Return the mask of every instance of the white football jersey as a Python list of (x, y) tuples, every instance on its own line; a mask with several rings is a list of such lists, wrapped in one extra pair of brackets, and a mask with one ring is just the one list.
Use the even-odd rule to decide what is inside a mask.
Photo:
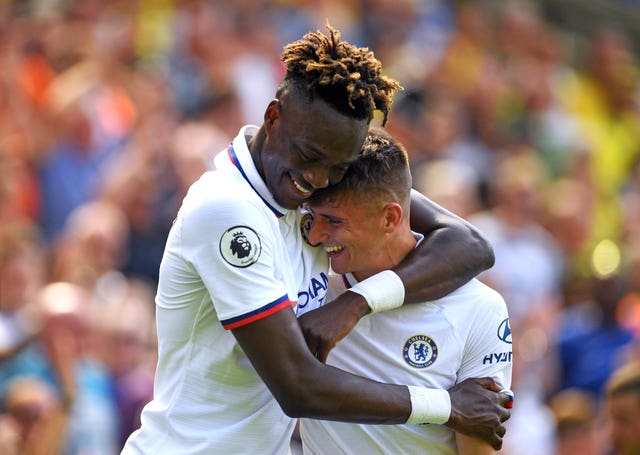
[[(369, 315), (361, 319), (351, 333), (331, 351), (327, 363), (359, 375), (384, 382), (447, 389), (466, 378), (475, 377), (492, 377), (508, 388), (511, 384), (512, 351), (510, 327), (506, 305), (502, 297), (494, 290), (475, 279), (441, 299), (420, 304), (408, 304), (394, 310)], [(368, 425), (301, 419), (301, 433), (305, 454), (351, 454), (355, 453), (378, 454), (456, 454), (454, 431), (442, 425)], [(350, 275), (341, 276), (331, 275), (327, 300), (349, 288), (356, 280)]]
[(229, 147), (215, 157), (216, 170), (206, 173), (189, 189), (170, 232), (161, 265), (156, 304), (158, 343), (158, 362), (154, 386), (154, 398), (142, 411), (141, 428), (130, 435), (122, 454), (207, 454), (212, 453), (287, 454), (295, 422), (284, 414), (229, 330), (252, 322), (279, 311), (292, 311), (299, 300), (304, 305), (321, 302), (326, 294), (328, 261), (322, 249), (309, 247), (301, 236), (299, 211), (285, 209), (276, 203), (254, 166), (245, 138), (256, 133), (257, 127), (248, 126), (243, 128)]

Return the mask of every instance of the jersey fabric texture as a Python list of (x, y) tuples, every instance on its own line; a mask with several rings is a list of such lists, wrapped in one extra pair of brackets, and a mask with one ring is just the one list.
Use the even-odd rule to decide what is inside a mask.
[[(359, 375), (384, 382), (447, 389), (466, 378), (492, 376), (506, 388), (511, 386), (512, 349), (507, 309), (503, 298), (492, 289), (475, 279), (441, 299), (420, 304), (406, 305), (397, 309), (369, 315), (361, 319), (351, 333), (331, 351), (327, 363)], [(350, 454), (355, 453), (378, 454), (456, 454), (455, 433), (443, 425), (368, 425), (301, 419), (301, 434), (305, 454)], [(341, 276), (331, 275), (327, 300), (347, 289), (357, 281), (350, 275)]]
[(207, 454), (223, 452), (237, 454), (287, 454), (295, 422), (286, 416), (243, 352), (230, 331), (279, 311), (293, 311), (299, 295), (307, 302), (313, 280), (323, 284), (315, 288), (314, 305), (323, 299), (326, 294), (328, 261), (322, 249), (308, 246), (300, 234), (300, 211), (283, 209), (273, 198), (254, 166), (246, 141), (258, 130), (255, 126), (245, 126), (228, 148), (215, 157), (215, 170), (206, 173), (189, 189), (170, 232), (161, 264), (156, 303), (158, 342), (158, 362), (154, 386), (154, 398), (141, 412), (141, 428), (130, 435), (122, 454)]

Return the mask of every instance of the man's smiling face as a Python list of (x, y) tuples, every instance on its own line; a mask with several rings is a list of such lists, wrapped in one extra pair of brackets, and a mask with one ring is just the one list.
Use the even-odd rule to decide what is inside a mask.
[(312, 101), (303, 101), (290, 96), (286, 96), (278, 102), (271, 105), (267, 112), (265, 121), (267, 136), (259, 160), (259, 168), (270, 191), (279, 204), (290, 209), (296, 208), (319, 188), (324, 188), (341, 180), (350, 163), (357, 159), (368, 127), (366, 120), (360, 120), (341, 114), (325, 102), (317, 98)]

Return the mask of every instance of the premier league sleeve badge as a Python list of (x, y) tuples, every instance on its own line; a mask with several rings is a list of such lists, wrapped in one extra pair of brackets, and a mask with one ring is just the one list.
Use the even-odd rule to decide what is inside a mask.
[(250, 227), (239, 225), (228, 229), (221, 236), (219, 245), (220, 253), (226, 262), (235, 267), (244, 268), (248, 267), (257, 262), (261, 252), (261, 244), (260, 239), (256, 232)]

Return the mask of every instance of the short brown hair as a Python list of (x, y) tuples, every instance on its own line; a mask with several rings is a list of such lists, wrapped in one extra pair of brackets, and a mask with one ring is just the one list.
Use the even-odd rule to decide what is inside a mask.
[(373, 199), (379, 194), (390, 198), (401, 205), (408, 215), (412, 182), (407, 153), (404, 146), (379, 127), (368, 131), (359, 158), (352, 163), (341, 181), (334, 185), (315, 192), (309, 202), (313, 205), (332, 200), (337, 195), (347, 192), (354, 197)]

